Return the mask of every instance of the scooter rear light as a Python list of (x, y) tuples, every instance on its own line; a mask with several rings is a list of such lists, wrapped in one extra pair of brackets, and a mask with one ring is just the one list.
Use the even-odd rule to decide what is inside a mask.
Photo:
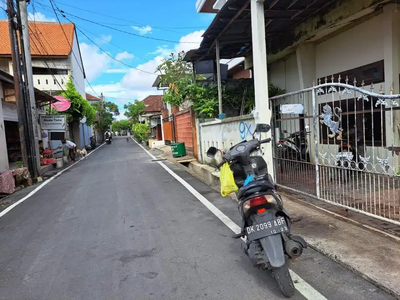
[[(244, 212), (246, 212), (251, 208), (266, 204), (271, 203), (277, 204), (277, 200), (271, 195), (263, 195), (251, 199), (244, 202), (243, 207)], [(266, 209), (265, 208), (261, 208), (256, 212), (261, 213), (262, 213), (266, 211)]]
[(258, 209), (257, 212), (259, 214), (266, 212), (266, 208), (260, 208), (262, 209)]
[(263, 195), (264, 196), (255, 197), (257, 198), (250, 199), (250, 207), (253, 207), (268, 203), (268, 202), (267, 198)]

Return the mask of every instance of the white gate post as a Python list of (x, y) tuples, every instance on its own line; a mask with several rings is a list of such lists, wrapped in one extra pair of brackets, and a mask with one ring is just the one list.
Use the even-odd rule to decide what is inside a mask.
[(314, 136), (315, 156), (315, 168), (316, 176), (315, 174), (316, 182), (316, 194), (317, 198), (320, 198), (320, 194), (319, 175), (319, 161), (318, 140), (318, 118), (317, 111), (316, 94), (316, 90), (314, 87), (312, 90), (312, 96), (313, 116), (313, 128)]
[[(271, 124), (271, 111), (269, 105), (268, 87), (267, 64), (266, 39), (265, 30), (264, 4), (264, 0), (251, 0), (251, 15), (252, 37), (253, 61), (254, 77), (255, 99), (255, 110), (253, 113), (256, 124), (261, 123)], [(274, 177), (273, 167), (273, 160), (272, 143), (263, 144), (264, 152), (264, 158), (268, 166), (269, 173)], [(271, 137), (271, 132), (269, 132), (267, 137)]]

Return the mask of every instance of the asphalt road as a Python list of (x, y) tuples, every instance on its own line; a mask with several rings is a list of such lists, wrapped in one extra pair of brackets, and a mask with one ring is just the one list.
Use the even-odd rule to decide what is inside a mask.
[[(47, 299), (136, 299), (283, 299), (274, 281), (268, 272), (255, 269), (242, 251), (240, 241), (231, 239), (232, 231), (182, 185), (135, 143), (115, 138), (113, 145), (105, 145), (88, 158), (49, 183), (27, 200), (0, 218), (0, 299), (42, 300)], [(290, 268), (301, 277), (297, 283), (303, 287), (304, 297), (298, 290), (292, 299), (313, 299), (304, 290), (303, 280), (308, 283), (311, 292), (315, 291), (328, 299), (347, 300), (369, 299), (373, 300), (394, 299), (363, 279), (308, 248), (302, 257)], [(239, 218), (234, 201), (221, 197), (213, 190), (193, 177), (182, 167), (163, 162), (170, 169), (192, 186), (238, 225)]]

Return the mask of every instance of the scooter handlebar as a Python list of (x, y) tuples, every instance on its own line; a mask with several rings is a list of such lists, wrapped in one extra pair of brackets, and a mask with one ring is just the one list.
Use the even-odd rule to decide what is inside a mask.
[(261, 144), (268, 143), (272, 141), (272, 139), (270, 138), (266, 138), (268, 139), (261, 140), (260, 143)]

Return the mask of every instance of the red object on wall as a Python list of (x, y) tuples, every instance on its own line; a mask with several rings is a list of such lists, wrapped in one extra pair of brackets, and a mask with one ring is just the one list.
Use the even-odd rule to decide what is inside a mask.
[(55, 102), (50, 105), (52, 109), (53, 108), (59, 112), (63, 112), (69, 109), (71, 105), (70, 101), (64, 97), (60, 96), (55, 96), (54, 99), (55, 97), (58, 101), (59, 102)]

